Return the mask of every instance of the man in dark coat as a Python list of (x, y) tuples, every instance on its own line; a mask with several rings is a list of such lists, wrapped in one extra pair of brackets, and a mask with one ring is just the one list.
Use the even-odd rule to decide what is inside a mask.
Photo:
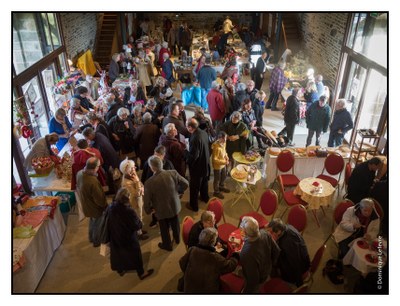
[(169, 231), (172, 229), (174, 239), (176, 244), (179, 244), (180, 240), (180, 232), (178, 216), (181, 209), (181, 205), (179, 197), (179, 190), (185, 190), (189, 185), (188, 181), (174, 170), (162, 170), (163, 165), (161, 159), (156, 156), (151, 156), (148, 161), (151, 169), (154, 174), (145, 182), (144, 189), (144, 209), (147, 214), (149, 214), (154, 211), (159, 223), (162, 243), (161, 241), (158, 245), (159, 248), (169, 251), (172, 251), (172, 243)]
[(198, 196), (200, 191), (201, 201), (208, 202), (209, 198), (208, 191), (208, 181), (210, 173), (210, 168), (208, 136), (206, 132), (200, 129), (198, 121), (193, 118), (188, 119), (186, 126), (191, 135), (189, 145), (189, 150), (185, 150), (185, 160), (189, 166), (190, 180), (190, 200), (189, 205), (185, 206), (189, 209), (198, 212)]
[(272, 268), (277, 262), (280, 250), (275, 242), (265, 230), (260, 231), (258, 223), (253, 217), (244, 217), (240, 226), (244, 230), (245, 236), (245, 241), (242, 249), (240, 253), (240, 262), (242, 266), (245, 283), (243, 293), (259, 293), (261, 286), (266, 282), (270, 275)]
[(216, 252), (214, 246), (218, 237), (218, 233), (216, 229), (212, 227), (208, 227), (201, 231), (199, 238), (199, 244), (190, 248), (189, 250), (179, 261), (181, 269), (184, 273), (184, 293), (218, 293), (220, 289), (219, 286), (219, 279), (221, 275), (234, 271), (238, 263), (237, 253), (228, 259), (226, 259)]
[(364, 198), (368, 197), (372, 186), (374, 182), (376, 172), (379, 168), (381, 161), (379, 158), (375, 157), (371, 159), (356, 166), (353, 171), (349, 179), (348, 186), (348, 193), (347, 198), (351, 200), (355, 204), (359, 202)]
[(320, 145), (320, 138), (322, 134), (327, 132), (331, 115), (331, 109), (329, 105), (327, 105), (327, 99), (324, 95), (320, 97), (319, 101), (314, 102), (306, 112), (306, 122), (308, 130), (308, 134), (306, 142), (306, 147), (311, 144), (314, 133), (316, 134), (316, 140), (315, 145), (318, 146)]
[(281, 219), (276, 218), (269, 223), (267, 229), (278, 245), (281, 251), (279, 255), (278, 266), (281, 277), (284, 281), (294, 284), (298, 287), (303, 284), (303, 279), (302, 277), (305, 272), (309, 270), (310, 266), (310, 259), (305, 241), (301, 235), (293, 226), (284, 224)]
[(346, 100), (344, 99), (337, 99), (335, 106), (335, 111), (333, 120), (330, 126), (330, 131), (328, 143), (328, 147), (336, 147), (341, 145), (343, 141), (344, 137), (347, 132), (353, 128), (353, 121), (351, 115), (348, 111), (345, 106)]
[(289, 139), (289, 145), (294, 145), (293, 140), (294, 130), (295, 132), (295, 127), (299, 122), (300, 118), (299, 109), (300, 105), (299, 101), (297, 97), (298, 92), (298, 88), (294, 88), (296, 89), (293, 89), (292, 94), (288, 97), (286, 101), (286, 105), (284, 117), (285, 127), (288, 139)]
[(187, 129), (184, 122), (179, 118), (180, 111), (179, 109), (179, 105), (175, 103), (168, 105), (169, 115), (163, 119), (162, 124), (162, 129), (164, 129), (167, 124), (172, 123), (174, 124), (179, 134), (181, 134), (185, 136), (185, 138), (189, 138), (190, 134)]
[(97, 172), (100, 166), (100, 162), (98, 158), (92, 157), (87, 160), (85, 168), (81, 170), (77, 173), (77, 190), (81, 199), (82, 207), (84, 215), (89, 218), (89, 241), (96, 247), (100, 246), (99, 227), (102, 220), (102, 215), (107, 206), (106, 197), (99, 181), (97, 178)]
[(213, 212), (211, 211), (204, 211), (201, 216), (201, 219), (193, 225), (189, 233), (188, 241), (188, 245), (189, 249), (190, 247), (198, 245), (199, 241), (199, 236), (202, 230), (209, 227), (215, 227), (215, 216)]
[(261, 56), (262, 57), (259, 57), (256, 64), (254, 77), (255, 79), (255, 88), (258, 90), (260, 90), (262, 86), (266, 69), (266, 65), (267, 53), (268, 52), (264, 51)]

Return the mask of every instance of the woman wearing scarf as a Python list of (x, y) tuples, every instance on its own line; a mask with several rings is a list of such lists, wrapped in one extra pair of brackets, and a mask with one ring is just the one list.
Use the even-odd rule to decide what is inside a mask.
[(380, 228), (380, 217), (375, 208), (374, 200), (371, 198), (364, 198), (357, 204), (348, 208), (343, 215), (342, 220), (335, 230), (334, 234), (335, 240), (339, 245), (339, 257), (343, 258), (349, 250), (349, 244), (356, 239), (362, 237), (369, 241), (374, 240), (378, 236)]
[(71, 131), (72, 127), (72, 125), (68, 119), (66, 115), (66, 111), (64, 109), (60, 108), (56, 110), (54, 117), (51, 118), (49, 122), (49, 133), (54, 133), (58, 134), (59, 138), (59, 139), (56, 144), (57, 148), (60, 152), (62, 149), (68, 141), (69, 137), (73, 136), (76, 132), (77, 131)]

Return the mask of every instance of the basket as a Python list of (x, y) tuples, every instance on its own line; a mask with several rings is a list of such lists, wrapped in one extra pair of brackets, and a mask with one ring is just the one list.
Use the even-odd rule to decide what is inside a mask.
[(36, 174), (40, 175), (45, 176), (49, 175), (51, 171), (52, 171), (54, 167), (54, 162), (53, 164), (45, 168), (34, 168), (34, 169), (36, 173)]

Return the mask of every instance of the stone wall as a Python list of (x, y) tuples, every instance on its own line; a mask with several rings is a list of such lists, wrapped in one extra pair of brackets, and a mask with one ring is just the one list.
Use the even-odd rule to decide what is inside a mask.
[(317, 74), (323, 74), (325, 82), (332, 90), (338, 72), (340, 59), (341, 49), (343, 43), (346, 27), (348, 17), (349, 13), (302, 13), (298, 16), (303, 45), (303, 49), (310, 58)]
[(99, 18), (99, 14), (93, 13), (60, 13), (62, 28), (64, 36), (68, 59), (69, 58), (71, 59), (81, 52), (85, 52), (87, 49), (91, 49), (92, 53), (94, 52), (95, 43), (97, 30), (97, 19)]

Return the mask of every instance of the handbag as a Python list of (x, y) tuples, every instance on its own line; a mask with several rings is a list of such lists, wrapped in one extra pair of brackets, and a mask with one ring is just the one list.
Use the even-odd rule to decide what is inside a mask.
[(110, 240), (109, 230), (108, 225), (108, 206), (103, 213), (101, 223), (100, 221), (99, 230), (99, 239), (101, 244), (107, 244)]

